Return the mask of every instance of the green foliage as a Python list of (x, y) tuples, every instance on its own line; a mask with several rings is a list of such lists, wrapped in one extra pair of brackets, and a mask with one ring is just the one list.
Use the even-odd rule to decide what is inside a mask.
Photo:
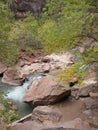
[(98, 42), (98, 0), (86, 0), (87, 4), (89, 5), (88, 8), (88, 13), (86, 17), (85, 18), (85, 22), (83, 26), (83, 30), (82, 34), (85, 36), (92, 38)]
[(18, 119), (19, 119), (19, 115), (15, 112), (17, 111), (12, 110), (10, 106), (7, 101), (7, 98), (6, 100), (2, 94), (1, 92), (0, 95), (0, 105), (3, 105), (5, 107), (2, 109), (0, 109), (0, 119), (1, 119), (6, 123), (8, 124)]
[(7, 65), (9, 66), (13, 66), (16, 62), (19, 52), (19, 49), (16, 44), (8, 43), (1, 43), (0, 46), (0, 61), (1, 61)]
[(89, 64), (94, 62), (97, 63), (98, 63), (98, 44), (97, 44), (92, 48), (87, 49), (87, 51), (85, 51), (84, 55), (83, 53), (83, 58), (84, 62)]
[[(47, 0), (46, 9), (47, 7), (47, 15), (46, 12), (42, 15), (48, 16), (45, 18), (47, 18), (38, 30), (38, 33), (39, 39), (44, 46), (44, 51), (48, 52), (49, 53), (55, 52), (66, 51), (67, 49), (75, 46), (79, 40), (79, 35), (81, 34), (82, 30), (82, 25), (83, 25), (85, 21), (84, 19), (86, 15), (87, 9), (88, 6), (85, 3), (85, 1), (81, 1), (81, 2), (77, 0), (64, 1), (64, 0), (59, 1), (55, 0), (51, 0), (50, 2)], [(43, 16), (42, 17), (43, 19)]]
[(0, 3), (0, 61), (1, 61), (8, 65), (8, 66), (13, 65), (16, 61), (18, 53), (18, 49), (16, 45), (11, 43), (9, 43), (8, 38), (8, 34), (14, 21), (13, 22), (12, 15), (12, 14), (8, 9), (7, 5), (1, 2)]
[(73, 81), (73, 78), (75, 78), (79, 80), (78, 85), (80, 83), (85, 76), (84, 72), (86, 71), (87, 67), (86, 65), (83, 65), (83, 63), (80, 63), (78, 62), (73, 65), (69, 67), (64, 70), (60, 70), (58, 74), (58, 78), (59, 82), (63, 83), (67, 85), (69, 84), (69, 81)]
[(21, 48), (19, 49), (27, 50), (31, 50), (31, 51), (37, 48), (40, 48), (41, 47), (40, 42), (36, 39), (37, 33), (37, 29), (39, 26), (37, 20), (35, 19), (34, 18), (32, 15), (28, 13), (27, 16), (27, 18), (21, 21), (21, 20), (15, 22), (11, 29), (11, 31), (9, 33), (9, 40), (10, 42), (14, 42)]
[[(81, 0), (83, 1), (75, 0), (46, 0), (46, 4), (43, 10), (43, 12), (40, 18), (36, 19), (29, 13), (25, 14), (28, 16), (26, 18), (21, 20), (15, 21), (12, 18), (12, 14), (8, 9), (7, 5), (2, 2), (0, 2), (0, 21), (1, 19), (0, 26), (0, 45), (1, 49), (0, 54), (0, 58), (2, 61), (4, 57), (4, 62), (8, 64), (13, 65), (17, 59), (18, 54), (19, 50), (18, 49), (33, 51), (35, 49), (43, 49), (43, 52), (51, 53), (56, 52), (64, 52), (69, 49), (75, 47), (81, 37), (87, 37), (85, 36), (91, 37), (96, 40), (98, 40), (98, 26), (97, 22), (98, 17), (96, 13), (91, 13), (90, 14), (89, 9), (91, 9), (94, 4), (97, 5), (97, 1), (87, 0)], [(93, 8), (96, 8), (95, 5)]]
[(87, 3), (93, 6), (98, 6), (98, 0), (86, 0)]
[(98, 41), (98, 15), (95, 13), (92, 13), (88, 14), (88, 15), (85, 19), (84, 29), (82, 33), (84, 37), (85, 36), (86, 38), (86, 36), (90, 38), (92, 38), (97, 41)]
[(0, 2), (0, 44), (3, 40), (4, 43), (5, 39), (6, 41), (8, 37), (8, 33), (12, 25), (13, 21), (13, 16), (11, 12), (9, 10), (7, 4), (2, 4), (4, 3)]

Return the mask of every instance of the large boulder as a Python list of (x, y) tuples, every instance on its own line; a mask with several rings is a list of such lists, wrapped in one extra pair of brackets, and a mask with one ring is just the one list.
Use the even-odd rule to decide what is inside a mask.
[(26, 93), (24, 97), (23, 101), (28, 103), (32, 103), (33, 106), (44, 105), (53, 104), (60, 101), (61, 100), (69, 96), (71, 92), (70, 88), (60, 85), (59, 84), (56, 78), (55, 78), (52, 76), (48, 75), (46, 76), (41, 79), (34, 80), (29, 87), (29, 88)]
[(3, 64), (0, 62), (0, 75), (2, 75), (7, 69), (7, 67)]
[(41, 122), (48, 121), (46, 120), (56, 122), (60, 121), (61, 116), (62, 118), (62, 114), (59, 110), (59, 112), (55, 110), (51, 107), (47, 106), (40, 106), (36, 107), (33, 111), (32, 116), (32, 120), (39, 120)]
[(2, 78), (2, 82), (7, 84), (17, 86), (22, 84), (25, 78), (26, 77), (20, 77), (20, 76), (17, 71), (14, 70), (10, 68), (8, 68), (4, 73)]

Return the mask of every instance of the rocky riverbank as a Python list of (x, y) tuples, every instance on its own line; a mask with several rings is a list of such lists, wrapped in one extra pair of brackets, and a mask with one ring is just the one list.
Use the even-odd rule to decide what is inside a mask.
[[(37, 79), (32, 82), (28, 87), (28, 89), (25, 95), (23, 100), (27, 103), (32, 104), (33, 107), (35, 107), (32, 113), (32, 114), (29, 115), (18, 121), (11, 124), (10, 126), (11, 130), (22, 130), (20, 129), (29, 130), (27, 129), (34, 130), (71, 130), (69, 129), (76, 130), (97, 130), (98, 128), (97, 122), (98, 118), (98, 110), (97, 112), (98, 104), (98, 85), (96, 79), (96, 75), (94, 71), (92, 66), (88, 71), (86, 75), (86, 77), (81, 84), (80, 87), (77, 87), (77, 84), (71, 87), (61, 84), (58, 81), (56, 75), (55, 69), (57, 70), (60, 68), (56, 67), (56, 68), (48, 71), (46, 72), (53, 72), (47, 74), (43, 70), (44, 75), (41, 79)], [(40, 64), (44, 61), (44, 65), (46, 65), (50, 63), (51, 59), (47, 58), (47, 56), (43, 58), (42, 57)], [(73, 64), (72, 59), (71, 60), (69, 63), (68, 61), (66, 66), (69, 65)], [(65, 60), (62, 60), (65, 67)], [(59, 59), (58, 57), (57, 63), (59, 63)], [(67, 54), (67, 59), (69, 53), (65, 53)], [(61, 66), (62, 68), (63, 70), (63, 66)]]
[[(36, 79), (28, 86), (28, 90), (24, 96), (23, 101), (27, 103), (32, 105), (34, 109), (32, 113), (21, 119), (9, 125), (10, 129), (13, 130), (22, 130), (20, 129), (27, 130), (98, 130), (98, 124), (97, 126), (98, 116), (98, 85), (96, 75), (96, 73), (93, 65), (89, 66), (88, 71), (84, 73), (86, 75), (82, 82), (81, 83), (78, 88), (77, 84), (77, 80), (79, 79), (72, 78), (74, 79), (69, 82), (69, 85), (63, 84), (57, 80), (57, 71), (65, 69), (70, 66), (74, 64), (77, 59), (73, 53), (72, 52), (68, 52), (63, 54), (54, 54), (45, 56), (39, 55), (34, 55), (30, 56), (25, 53), (27, 52), (21, 52), (21, 53), (17, 62), (16, 66), (13, 68), (9, 68), (0, 63), (1, 69), (0, 68), (0, 73), (2, 77), (2, 82), (5, 83), (12, 85), (18, 85), (22, 84), (25, 79), (26, 79), (27, 75), (38, 73), (42, 74), (42, 78), (38, 79)], [(79, 47), (80, 51), (82, 50)], [(72, 84), (74, 85), (70, 85), (70, 83)], [(84, 48), (85, 50), (85, 45)]]
[(68, 66), (73, 64), (75, 60), (75, 56), (72, 53), (68, 52), (64, 54), (55, 54), (44, 56), (36, 56), (31, 57), (26, 54), (24, 53), (26, 52), (21, 52), (21, 53), (17, 62), (16, 66), (15, 66), (12, 68), (8, 68), (4, 65), (1, 62), (0, 65), (1, 69), (0, 70), (0, 74), (3, 75), (2, 80), (3, 83), (7, 83), (8, 84), (17, 86), (22, 84), (23, 82), (26, 78), (26, 76), (31, 74), (38, 73), (48, 73), (52, 71), (60, 69), (64, 69)]

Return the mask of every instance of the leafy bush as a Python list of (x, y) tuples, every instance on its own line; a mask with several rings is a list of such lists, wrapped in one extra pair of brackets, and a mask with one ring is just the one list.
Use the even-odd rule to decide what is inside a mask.
[(69, 67), (64, 70), (60, 70), (58, 74), (58, 78), (59, 82), (64, 83), (64, 84), (69, 85), (69, 82), (74, 80), (72, 79), (75, 78), (78, 80), (78, 84), (82, 81), (85, 76), (85, 72), (84, 74), (85, 70), (86, 72), (87, 66), (82, 63), (76, 62), (78, 63), (76, 63), (73, 65)]
[(85, 18), (85, 22), (83, 26), (84, 26), (84, 27), (82, 34), (82, 38), (83, 36), (86, 37), (93, 38), (94, 40), (98, 42), (98, 23), (97, 25), (98, 21), (98, 15), (95, 13), (92, 13), (88, 14), (89, 15)]
[(15, 22), (11, 29), (11, 31), (9, 33), (9, 41), (11, 42), (15, 42), (20, 48), (21, 49), (26, 50), (30, 50), (32, 51), (37, 48), (41, 48), (41, 46), (40, 42), (36, 39), (37, 33), (37, 29), (39, 26), (37, 21), (32, 15), (28, 13), (27, 16), (29, 16), (25, 19), (21, 21), (21, 20)]
[(12, 14), (8, 8), (7, 4), (5, 4), (0, 1), (0, 44), (2, 41), (6, 41), (8, 37), (8, 32), (9, 32), (12, 25), (14, 21), (13, 19), (13, 15)]
[(90, 48), (86, 51), (85, 52), (83, 55), (83, 58), (86, 64), (87, 62), (88, 64), (93, 63), (93, 62), (98, 63), (98, 55), (97, 57), (98, 53), (98, 43), (92, 48)]
[(16, 45), (11, 43), (9, 43), (8, 38), (8, 34), (14, 21), (12, 15), (12, 14), (9, 10), (7, 4), (5, 4), (0, 1), (0, 22), (1, 20), (0, 25), (0, 60), (5, 63), (9, 66), (14, 64), (16, 61), (18, 53), (18, 49)]
[[(12, 18), (12, 13), (8, 10), (7, 5), (2, 2), (0, 2), (0, 21), (1, 19), (0, 26), (0, 45), (2, 49), (1, 48), (0, 55), (0, 59), (3, 60), (3, 57), (5, 63), (13, 65), (18, 55), (18, 48), (20, 49), (32, 51), (36, 49), (43, 49), (43, 52), (51, 53), (56, 52), (64, 52), (69, 49), (75, 47), (80, 39), (81, 38), (88, 36), (86, 37), (91, 37), (97, 41), (98, 41), (98, 36), (97, 38), (98, 30), (98, 26), (97, 21), (98, 23), (98, 17), (96, 13), (89, 12), (90, 9), (95, 8), (97, 7), (93, 6), (94, 4), (97, 5), (97, 1), (87, 0), (81, 0), (83, 1), (75, 0), (46, 0), (46, 5), (43, 10), (43, 12), (40, 18), (39, 19), (35, 19), (30, 13), (27, 13), (27, 18), (21, 20), (15, 21)], [(11, 48), (14, 48), (12, 49), (17, 51), (12, 51)], [(16, 50), (15, 48), (16, 45)]]
[(45, 17), (46, 19), (38, 30), (38, 33), (39, 39), (44, 46), (44, 51), (51, 53), (54, 52), (66, 51), (67, 49), (75, 46), (79, 40), (79, 36), (81, 35), (82, 29), (82, 25), (83, 25), (85, 21), (85, 17), (87, 12), (87, 7), (89, 6), (85, 4), (85, 0), (80, 2), (81, 1), (75, 0), (65, 1), (63, 0), (59, 1), (55, 0), (51, 0), (50, 2), (47, 0), (46, 6), (47, 12), (47, 13), (45, 12), (42, 17), (43, 20), (43, 16), (47, 16)]
[(6, 123), (8, 124), (18, 119), (19, 119), (19, 115), (16, 113), (17, 112), (11, 109), (9, 104), (7, 102), (7, 98), (6, 100), (0, 91), (0, 105), (3, 104), (4, 108), (2, 109), (0, 109), (0, 119), (1, 119)]
[(1, 61), (7, 65), (9, 66), (13, 66), (16, 62), (19, 52), (19, 49), (16, 44), (10, 43), (1, 43), (0, 46), (0, 61)]

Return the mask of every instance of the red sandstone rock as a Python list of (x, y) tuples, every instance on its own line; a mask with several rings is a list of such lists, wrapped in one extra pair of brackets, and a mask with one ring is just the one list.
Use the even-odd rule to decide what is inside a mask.
[(21, 78), (17, 71), (14, 70), (10, 68), (8, 69), (4, 72), (4, 74), (2, 80), (3, 83), (8, 83), (6, 84), (17, 86), (22, 84), (25, 78), (26, 77), (23, 77)]
[(38, 121), (27, 121), (23, 123), (18, 123), (10, 128), (12, 129), (10, 130), (23, 130), (21, 129), (26, 130), (91, 130), (91, 129), (88, 123), (84, 121), (83, 122), (80, 118), (76, 118), (76, 119), (63, 123), (51, 123), (49, 122), (45, 123)]
[(60, 121), (60, 119), (62, 116), (61, 112), (59, 110), (59, 112), (55, 110), (51, 107), (47, 106), (40, 106), (36, 107), (33, 111), (32, 116), (32, 120), (38, 120), (42, 122), (45, 122), (43, 121), (47, 120), (51, 121), (56, 122)]
[(71, 92), (70, 88), (63, 86), (59, 85), (57, 79), (53, 78), (53, 77), (49, 75), (45, 77), (44, 77), (41, 79), (37, 79), (30, 84), (32, 85), (30, 85), (28, 90), (27, 91), (26, 95), (24, 97), (23, 101), (28, 103), (32, 103), (34, 107), (35, 106), (42, 105), (53, 104), (60, 101), (61, 100), (69, 96)]

